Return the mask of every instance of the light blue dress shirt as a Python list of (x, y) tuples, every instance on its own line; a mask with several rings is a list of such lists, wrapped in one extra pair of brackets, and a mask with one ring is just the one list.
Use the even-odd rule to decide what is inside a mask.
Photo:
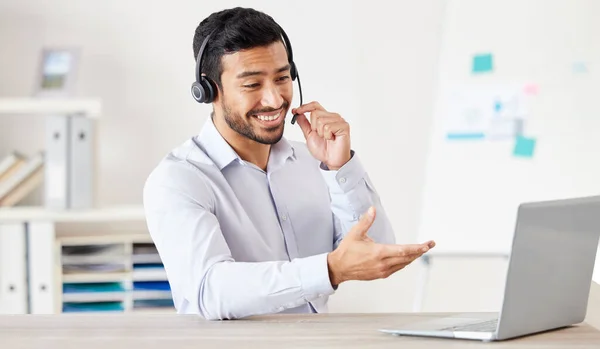
[(198, 314), (207, 319), (235, 319), (253, 315), (275, 313), (326, 312), (328, 296), (334, 292), (328, 275), (327, 256), (372, 204), (377, 208), (376, 220), (369, 231), (369, 236), (378, 243), (395, 243), (395, 236), (377, 193), (365, 170), (354, 152), (350, 161), (337, 171), (329, 170), (311, 155), (304, 143), (289, 141), (284, 138), (272, 146), (266, 171), (240, 158), (219, 133), (209, 117), (200, 134), (172, 150), (149, 175), (144, 188), (144, 204), (148, 228), (165, 267), (177, 312), (183, 314)]

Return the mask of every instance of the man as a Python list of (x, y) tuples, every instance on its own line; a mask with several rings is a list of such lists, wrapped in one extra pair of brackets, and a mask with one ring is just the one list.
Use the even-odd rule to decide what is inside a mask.
[(235, 319), (253, 315), (282, 312), (325, 312), (328, 297), (344, 281), (384, 278), (403, 268), (434, 246), (433, 242), (411, 245), (395, 245), (394, 233), (373, 185), (350, 145), (350, 127), (342, 117), (313, 102), (292, 109), (306, 139), (306, 144), (286, 140), (283, 136), (285, 122), (292, 98), (293, 65), (281, 29), (270, 16), (252, 9), (235, 8), (211, 14), (196, 29), (193, 48), (195, 58), (208, 35), (200, 67), (203, 78), (211, 83), (212, 97), (205, 99), (209, 91), (192, 90), (199, 101), (212, 101), (213, 112), (200, 133), (170, 152), (151, 173), (144, 188), (144, 203), (149, 231), (164, 263), (178, 313), (198, 314), (208, 319)]

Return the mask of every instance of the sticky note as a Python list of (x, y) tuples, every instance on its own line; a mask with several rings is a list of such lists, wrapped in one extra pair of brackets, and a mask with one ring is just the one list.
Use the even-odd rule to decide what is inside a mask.
[(445, 136), (447, 140), (480, 140), (485, 138), (485, 134), (483, 133), (449, 133)]
[(496, 112), (500, 112), (502, 108), (502, 104), (501, 101), (496, 101), (494, 105), (494, 109)]
[(525, 137), (521, 136), (517, 136), (513, 152), (513, 155), (517, 157), (524, 157), (529, 158), (533, 157), (536, 144), (536, 139), (534, 138)]
[(475, 73), (480, 73), (491, 72), (493, 69), (493, 57), (491, 53), (486, 53), (488, 54), (478, 54), (473, 57), (472, 68), (472, 72)]
[(582, 62), (574, 62), (572, 68), (574, 73), (587, 73), (588, 70), (587, 67), (586, 63)]
[(539, 87), (537, 84), (529, 83), (531, 84), (526, 84), (524, 87), (524, 93), (527, 95), (537, 95), (539, 92)]

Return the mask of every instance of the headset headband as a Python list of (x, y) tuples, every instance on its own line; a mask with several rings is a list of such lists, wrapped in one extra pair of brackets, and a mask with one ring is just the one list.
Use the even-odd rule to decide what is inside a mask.
[(286, 49), (288, 56), (288, 61), (291, 65), (293, 62), (293, 56), (292, 47), (290, 41), (287, 36), (287, 35), (281, 26), (278, 25), (279, 29), (280, 29), (281, 35), (283, 38)]
[[(215, 28), (207, 35), (202, 44), (198, 52), (198, 55), (196, 61), (196, 69), (195, 74), (197, 82), (200, 82), (201, 76), (201, 71), (203, 58), (204, 54), (203, 53), (208, 43), (209, 39), (217, 29)], [(287, 35), (281, 26), (277, 24), (278, 26), (285, 45), (288, 57), (288, 62), (293, 66), (293, 53), (291, 44), (289, 39)], [(296, 67), (292, 67), (293, 70)]]
[(201, 71), (203, 56), (203, 52), (205, 48), (208, 43), (209, 39), (216, 29), (213, 29), (207, 36), (204, 40), (198, 52), (198, 56), (196, 60), (196, 71), (195, 73), (197, 82), (200, 82), (201, 76)]

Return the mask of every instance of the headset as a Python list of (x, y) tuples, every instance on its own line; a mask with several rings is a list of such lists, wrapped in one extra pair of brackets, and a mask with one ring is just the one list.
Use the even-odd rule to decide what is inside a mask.
[[(204, 52), (211, 36), (212, 36), (216, 29), (214, 29), (204, 40), (199, 50), (197, 59), (196, 60), (196, 67), (195, 74), (196, 80), (191, 87), (191, 93), (194, 99), (199, 103), (212, 103), (216, 96), (218, 90), (216, 84), (209, 78), (201, 74), (202, 61)], [(300, 105), (303, 104), (301, 83), (297, 68), (293, 60), (293, 53), (290, 41), (287, 35), (281, 26), (278, 25), (285, 45), (288, 57), (288, 61), (290, 65), (290, 74), (292, 81), (298, 80), (300, 100)], [(294, 113), (291, 123), (294, 124), (298, 115)]]

